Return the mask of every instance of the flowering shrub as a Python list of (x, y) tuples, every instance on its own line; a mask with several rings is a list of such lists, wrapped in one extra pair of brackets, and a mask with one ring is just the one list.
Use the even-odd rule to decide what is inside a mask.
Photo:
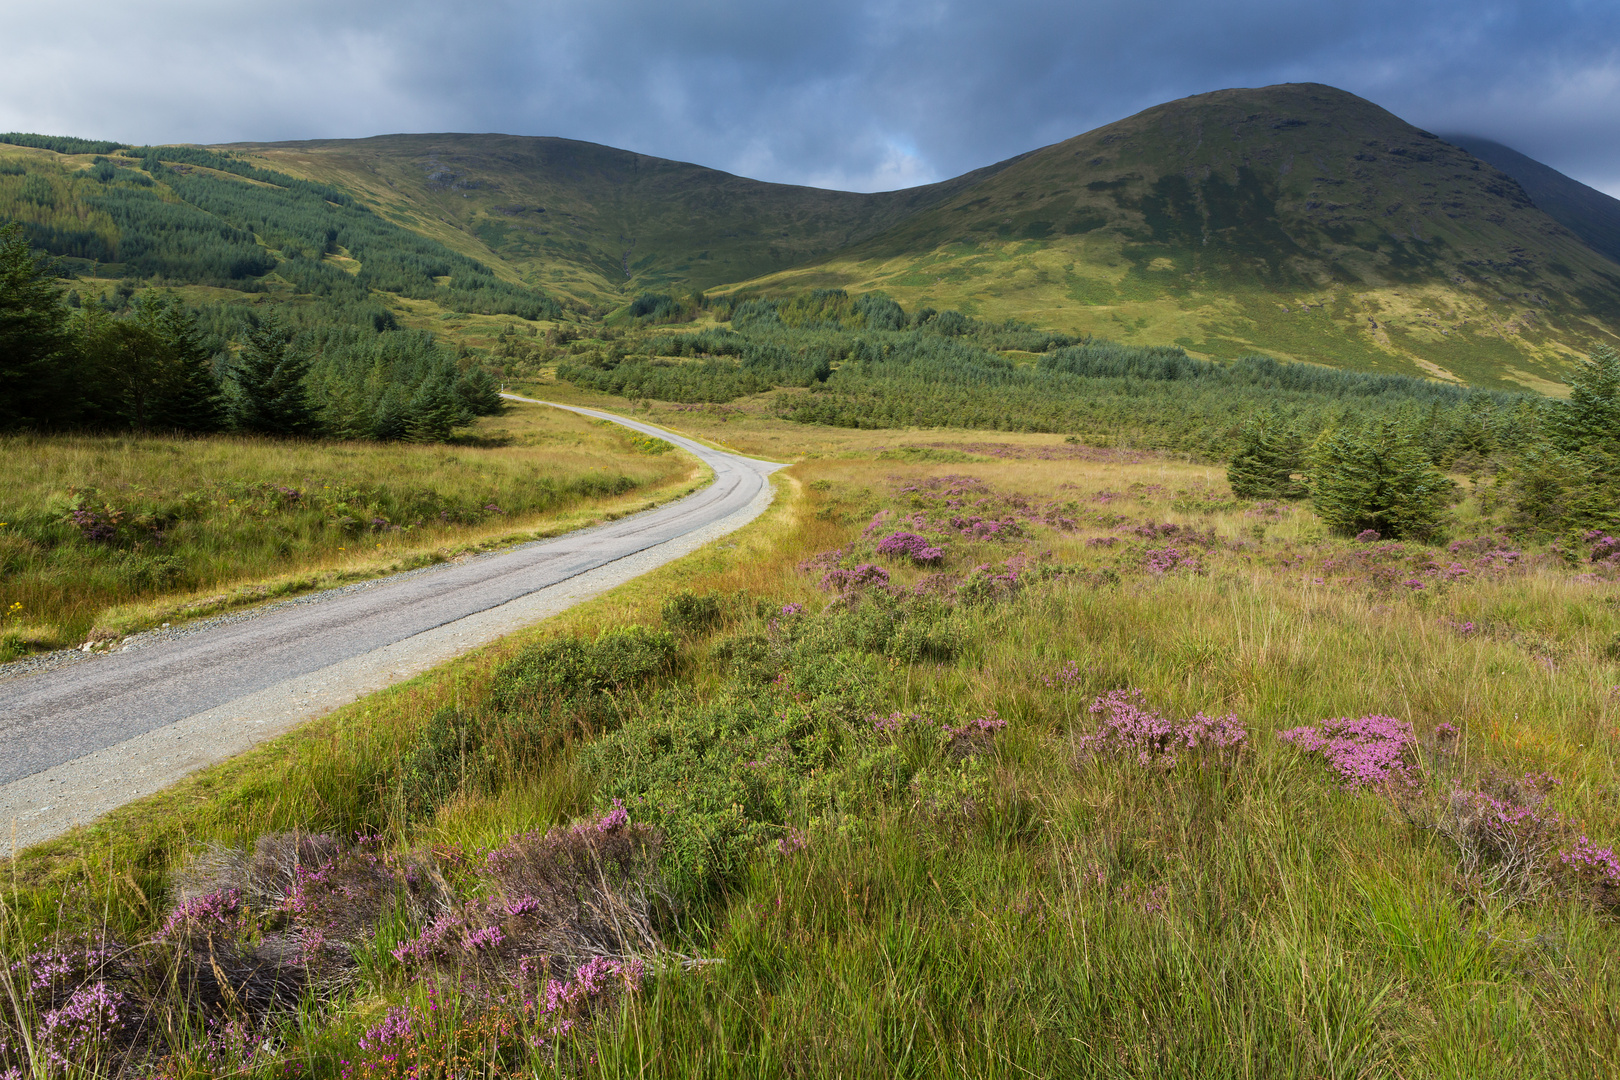
[(1570, 850), (1558, 852), (1558, 863), (1578, 882), (1600, 892), (1600, 898), (1606, 900), (1611, 906), (1620, 901), (1620, 858), (1612, 847), (1599, 847), (1582, 834)]
[(851, 569), (834, 568), (828, 571), (823, 577), (820, 584), (822, 588), (843, 595), (848, 595), (867, 588), (888, 586), (890, 576), (886, 568), (870, 563), (862, 563)]
[(1318, 727), (1303, 726), (1279, 732), (1277, 736), (1309, 753), (1319, 754), (1344, 781), (1346, 789), (1393, 784), (1413, 784), (1411, 752), (1418, 744), (1410, 722), (1382, 715), (1369, 715), (1357, 719), (1343, 718), (1326, 720)]
[(1620, 563), (1620, 539), (1605, 533), (1601, 530), (1589, 530), (1583, 538), (1590, 545), (1589, 560), (1594, 563), (1606, 562), (1611, 563)]
[(1017, 592), (1024, 584), (1023, 575), (1028, 567), (1028, 559), (1021, 554), (1008, 560), (998, 569), (990, 563), (981, 564), (972, 568), (954, 590), (958, 599), (965, 603), (987, 603), (1006, 598)]
[(1168, 547), (1161, 549), (1148, 549), (1143, 556), (1143, 566), (1150, 573), (1161, 575), (1176, 569), (1184, 569), (1194, 573), (1201, 572), (1201, 565), (1197, 557), (1187, 551), (1174, 547)]
[(240, 889), (230, 888), (185, 900), (168, 915), (158, 933), (158, 938), (169, 938), (195, 931), (206, 935), (239, 931), (245, 925), (247, 914)]
[(1114, 690), (1094, 700), (1088, 711), (1098, 720), (1096, 729), (1078, 740), (1080, 751), (1096, 755), (1134, 755), (1143, 766), (1167, 769), (1174, 767), (1184, 752), (1200, 750), (1211, 751), (1219, 755), (1237, 751), (1247, 742), (1247, 733), (1234, 715), (1212, 718), (1201, 712), (1186, 720), (1173, 720), (1148, 706), (1140, 689)]
[(875, 714), (868, 718), (874, 731), (880, 734), (893, 736), (911, 730), (937, 739), (944, 748), (959, 758), (970, 757), (989, 749), (996, 734), (1007, 727), (1007, 722), (993, 710), (983, 716), (968, 720), (955, 727), (944, 721), (937, 722), (916, 713), (894, 712), (884, 718)]
[(917, 565), (936, 565), (944, 559), (945, 552), (942, 547), (931, 545), (924, 537), (912, 532), (899, 531), (891, 534), (880, 541), (876, 548), (878, 554), (895, 558), (908, 558)]
[(66, 1073), (86, 1067), (126, 1025), (125, 1010), (127, 1006), (125, 995), (100, 981), (77, 988), (62, 1007), (45, 1012), (35, 1034), (35, 1043), (53, 1073)]

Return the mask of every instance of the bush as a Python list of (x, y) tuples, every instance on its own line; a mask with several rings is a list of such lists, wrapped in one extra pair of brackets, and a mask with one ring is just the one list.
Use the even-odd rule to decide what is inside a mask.
[(712, 592), (699, 596), (686, 589), (667, 598), (662, 606), (661, 615), (664, 624), (672, 630), (693, 634), (705, 632), (717, 624), (722, 616), (722, 608), (719, 596)]
[(643, 685), (668, 672), (676, 653), (675, 639), (669, 632), (633, 625), (604, 631), (594, 642), (575, 637), (560, 638), (523, 652), (497, 669), (491, 690), (491, 702), (501, 711), (534, 705), (539, 696), (548, 693), (562, 699), (577, 699)]
[(1311, 450), (1307, 483), (1315, 510), (1328, 525), (1351, 536), (1372, 528), (1386, 538), (1429, 538), (1439, 531), (1454, 485), (1435, 468), (1405, 428), (1393, 422), (1381, 422), (1356, 430), (1342, 428), (1324, 433)]

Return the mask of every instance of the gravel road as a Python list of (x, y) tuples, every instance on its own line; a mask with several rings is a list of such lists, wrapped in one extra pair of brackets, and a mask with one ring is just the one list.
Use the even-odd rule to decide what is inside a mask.
[(265, 606), (200, 624), (135, 636), (123, 651), (45, 666), (0, 681), (0, 846), (10, 829), (18, 847), (43, 841), (354, 700), (605, 591), (726, 535), (761, 514), (772, 499), (768, 474), (782, 466), (727, 453), (647, 424), (586, 408), (555, 405), (665, 439), (703, 460), (716, 474), (711, 486), (667, 506), (553, 539)]

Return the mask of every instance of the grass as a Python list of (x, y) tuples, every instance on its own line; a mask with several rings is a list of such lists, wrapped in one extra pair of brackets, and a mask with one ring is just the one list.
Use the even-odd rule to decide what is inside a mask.
[[(1620, 1064), (1615, 894), (1546, 860), (1507, 878), (1465, 863), (1451, 797), (1544, 769), (1563, 780), (1545, 806), (1514, 787), (1560, 851), (1581, 831), (1603, 846), (1620, 838), (1613, 782), (1620, 731), (1613, 580), (1534, 550), (1496, 563), (1473, 551), (1356, 544), (1330, 537), (1307, 509), (1232, 501), (1218, 470), (1154, 455), (1084, 453), (1050, 438), (928, 434), (977, 449), (941, 464), (890, 454), (903, 433), (813, 431), (805, 460), (779, 476), (783, 499), (735, 537), (528, 631), (344, 710), (13, 860), (0, 947), (13, 956), (87, 927), (139, 942), (163, 923), (198, 855), (286, 831), (381, 834), (385, 858), (440, 868), (463, 919), (499, 892), (476, 868), (512, 835), (598, 819), (621, 798), (634, 824), (660, 835), (656, 932), (645, 979), (582, 1013), (568, 1034), (495, 992), (507, 979), (483, 959), (409, 975), (385, 954), (425, 926), (423, 914), (380, 917), (352, 941), (363, 962), (299, 1009), (268, 1014), (248, 1075), (390, 1075), (387, 1055), (359, 1043), (392, 1006), (413, 1017), (413, 1036), (392, 1047), (414, 1061), (464, 1061), (481, 1074), (1352, 1077), (1609, 1076)], [(1169, 718), (1234, 713), (1249, 735), (1237, 753), (1187, 753), (1173, 767), (1087, 751), (1097, 695), (1131, 686)], [(1347, 790), (1320, 760), (1275, 737), (1281, 729), (1377, 712), (1411, 722), (1418, 740), (1405, 751), (1420, 785)], [(1024, 520), (1022, 540), (942, 530), (943, 570), (873, 560), (871, 547), (898, 519), (861, 534), (881, 512)], [(898, 588), (948, 573), (943, 601), (834, 600), (804, 560), (851, 544), (841, 565), (879, 561)], [(638, 623), (673, 635), (667, 667), (648, 660), (605, 692), (585, 691), (568, 671), (618, 671), (602, 632)], [(780, 427), (745, 412), (682, 411), (683, 429), (763, 453)], [(451, 796), (413, 816), (399, 797), (449, 726)], [(939, 731), (994, 712), (1007, 726), (978, 735)], [(1488, 535), (1489, 522), (1464, 504), (1454, 538)], [(1162, 573), (1146, 568), (1167, 547), (1194, 559)], [(517, 1053), (505, 1031), (545, 1040), (545, 1051)], [(430, 1009), (423, 987), (439, 986), (454, 1023)], [(170, 1061), (202, 1062), (200, 1042), (183, 1040)], [(887, 734), (867, 717), (918, 713)], [(248, 937), (287, 932), (262, 919)]]
[(275, 441), (226, 436), (191, 439), (159, 436), (13, 435), (0, 442), (6, 458), (21, 465), (0, 481), (0, 607), (6, 614), (0, 658), (92, 640), (108, 640), (167, 619), (211, 614), (247, 603), (434, 562), (460, 551), (549, 535), (674, 496), (698, 479), (693, 461), (559, 410), (521, 404), (483, 421), (457, 444), (428, 446)]

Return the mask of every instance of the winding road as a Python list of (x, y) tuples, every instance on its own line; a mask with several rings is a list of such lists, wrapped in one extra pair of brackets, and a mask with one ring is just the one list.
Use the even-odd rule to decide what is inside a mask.
[(0, 668), (0, 855), (10, 835), (18, 848), (45, 840), (338, 707), (623, 583), (735, 530), (762, 513), (772, 498), (768, 474), (782, 466), (724, 452), (656, 427), (593, 409), (556, 406), (662, 438), (699, 458), (714, 471), (714, 483), (672, 504), (612, 522), (496, 553), (279, 603), (186, 632), (136, 636), (125, 650), (6, 679)]

